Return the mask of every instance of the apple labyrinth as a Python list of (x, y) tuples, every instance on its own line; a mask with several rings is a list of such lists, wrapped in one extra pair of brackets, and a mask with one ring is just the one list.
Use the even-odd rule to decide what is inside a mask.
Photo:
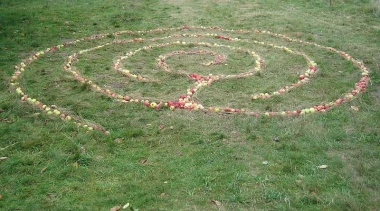
[[(354, 58), (345, 52), (333, 48), (320, 45), (316, 43), (291, 38), (281, 34), (258, 30), (251, 31), (245, 30), (228, 30), (217, 27), (208, 27), (185, 26), (177, 28), (162, 28), (145, 31), (123, 31), (107, 34), (101, 34), (88, 37), (51, 47), (35, 53), (15, 66), (15, 71), (11, 78), (10, 83), (16, 92), (21, 96), (21, 100), (35, 106), (39, 107), (49, 115), (55, 115), (66, 121), (72, 122), (88, 130), (97, 130), (107, 134), (111, 133), (102, 126), (71, 114), (71, 112), (54, 104), (48, 105), (36, 98), (37, 94), (25, 92), (27, 84), (22, 84), (20, 79), (31, 64), (44, 55), (58, 51), (67, 47), (74, 46), (86, 41), (101, 41), (105, 38), (116, 37), (111, 41), (96, 45), (94, 47), (72, 52), (62, 62), (62, 70), (69, 74), (80, 83), (88, 85), (93, 90), (114, 99), (121, 103), (138, 103), (150, 108), (158, 110), (167, 108), (171, 110), (182, 109), (196, 111), (219, 113), (242, 113), (254, 116), (292, 116), (325, 111), (346, 101), (351, 101), (359, 93), (366, 90), (369, 79), (369, 72), (362, 62)], [(259, 111), (246, 108), (233, 108), (226, 106), (204, 105), (194, 96), (202, 90), (210, 86), (213, 82), (240, 78), (253, 77), (257, 74), (264, 71), (265, 59), (250, 48), (240, 47), (222, 43), (252, 44), (264, 47), (273, 51), (283, 52), (290, 55), (302, 57), (305, 61), (306, 65), (303, 72), (299, 74), (297, 82), (291, 83), (271, 92), (259, 93), (249, 93), (252, 101), (263, 100), (278, 95), (282, 95), (311, 81), (314, 75), (318, 74), (319, 70), (316, 62), (304, 53), (292, 48), (250, 39), (244, 39), (244, 35), (256, 35), (254, 34), (268, 36), (285, 42), (305, 45), (335, 53), (349, 61), (361, 71), (361, 76), (357, 83), (353, 84), (351, 89), (344, 93), (337, 99), (327, 102), (323, 102), (310, 107), (277, 111)], [(137, 54), (147, 50), (169, 48), (179, 49), (161, 54), (155, 59), (157, 67), (168, 74), (178, 74), (193, 82), (191, 86), (183, 88), (183, 94), (179, 96), (173, 96), (173, 100), (167, 101), (154, 98), (143, 98), (126, 93), (122, 93), (103, 87), (96, 82), (84, 77), (75, 65), (78, 60), (87, 53), (113, 45), (127, 45), (130, 44), (140, 44), (141, 47), (113, 58), (111, 71), (116, 71), (133, 81), (138, 82), (154, 83), (158, 80), (143, 74), (138, 74), (124, 67), (123, 62), (127, 61)], [(211, 61), (200, 63), (205, 68), (227, 65), (227, 56), (219, 51), (237, 52), (247, 55), (252, 60), (254, 65), (245, 70), (241, 70), (237, 73), (229, 74), (215, 72), (208, 74), (201, 74), (195, 71), (191, 72), (172, 69), (168, 61), (171, 57), (195, 55), (214, 57)], [(168, 36), (154, 37), (155, 33), (169, 33), (174, 32)], [(135, 38), (125, 39), (115, 39), (123, 35)], [(140, 38), (141, 35), (150, 35), (154, 38)], [(236, 38), (225, 34), (236, 34)], [(205, 50), (203, 48), (213, 50)]]

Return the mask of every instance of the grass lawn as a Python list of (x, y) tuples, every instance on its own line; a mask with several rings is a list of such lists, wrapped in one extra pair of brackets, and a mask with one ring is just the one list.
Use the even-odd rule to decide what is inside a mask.
[(195, 1), (173, 0), (115, 1), (55, 0), (0, 0), (0, 7), (0, 161), (0, 210), (232, 210), (379, 210), (380, 203), (380, 0), (321, 0), (315, 1), (237, 0), (233, 1), (219, 0)]

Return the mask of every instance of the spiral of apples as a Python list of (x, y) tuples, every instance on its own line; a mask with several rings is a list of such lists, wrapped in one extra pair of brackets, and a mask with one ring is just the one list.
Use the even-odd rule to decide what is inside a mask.
[[(56, 105), (47, 105), (35, 98), (34, 93), (26, 93), (19, 81), (24, 71), (27, 71), (28, 66), (43, 55), (57, 51), (68, 46), (88, 40), (97, 40), (111, 35), (116, 37), (125, 34), (132, 36), (138, 34), (152, 34), (156, 32), (167, 32), (172, 31), (182, 33), (156, 38), (145, 38), (119, 39), (73, 53), (65, 59), (63, 70), (71, 74), (78, 82), (90, 85), (93, 90), (113, 98), (122, 103), (138, 103), (153, 109), (162, 109), (167, 108), (171, 110), (182, 109), (197, 111), (219, 113), (242, 113), (254, 116), (299, 115), (318, 112), (323, 112), (346, 101), (354, 99), (357, 94), (365, 90), (369, 80), (369, 71), (362, 62), (354, 58), (347, 53), (333, 48), (320, 45), (316, 43), (291, 38), (284, 35), (262, 30), (229, 30), (218, 27), (209, 27), (183, 26), (176, 28), (162, 28), (144, 31), (123, 31), (112, 33), (95, 35), (57, 45), (34, 53), (15, 66), (15, 70), (10, 80), (11, 85), (17, 94), (21, 95), (21, 101), (26, 102), (43, 110), (46, 114), (56, 116), (66, 121), (73, 122), (80, 127), (90, 130), (97, 130), (107, 134), (111, 133), (104, 127), (95, 123), (89, 123), (78, 117), (71, 115), (63, 109)], [(213, 106), (205, 107), (194, 99), (193, 95), (218, 80), (226, 80), (233, 78), (250, 77), (261, 71), (265, 61), (261, 56), (252, 50), (223, 44), (204, 42), (184, 42), (181, 38), (209, 38), (231, 42), (250, 42), (239, 38), (223, 35), (224, 32), (242, 34), (260, 34), (284, 39), (288, 41), (312, 46), (336, 53), (352, 63), (360, 69), (362, 75), (358, 82), (353, 85), (352, 89), (342, 94), (342, 97), (329, 102), (307, 108), (272, 112), (260, 112), (242, 108), (219, 107)], [(175, 73), (184, 75), (193, 81), (193, 85), (187, 88), (182, 95), (176, 97), (171, 101), (156, 101), (149, 99), (139, 99), (124, 93), (118, 93), (112, 90), (101, 87), (94, 82), (86, 78), (71, 67), (81, 55), (110, 45), (136, 43), (136, 42), (143, 46), (114, 59), (112, 67), (122, 74), (135, 80), (151, 82), (156, 80), (136, 74), (131, 71), (122, 67), (121, 62), (146, 49), (160, 48), (168, 46), (201, 46), (211, 48), (223, 48), (233, 51), (240, 51), (249, 54), (255, 62), (254, 66), (237, 74), (218, 74), (202, 75), (197, 73), (177, 72)], [(317, 64), (304, 53), (286, 47), (253, 40), (252, 43), (280, 50), (290, 54), (301, 56), (305, 59), (307, 66), (304, 73), (300, 74), (297, 82), (285, 86), (270, 93), (258, 93), (252, 95), (252, 100), (259, 100), (286, 93), (290, 90), (309, 82), (318, 71)], [(160, 55), (156, 60), (158, 66), (169, 74), (173, 71), (165, 60), (170, 57), (176, 55), (210, 55), (214, 57), (213, 61), (201, 64), (205, 66), (224, 64), (227, 56), (211, 50), (196, 50), (179, 50)], [(163, 43), (147, 45), (150, 41), (163, 41)], [(203, 31), (203, 33), (191, 33), (191, 29)], [(215, 33), (208, 33), (211, 29)]]

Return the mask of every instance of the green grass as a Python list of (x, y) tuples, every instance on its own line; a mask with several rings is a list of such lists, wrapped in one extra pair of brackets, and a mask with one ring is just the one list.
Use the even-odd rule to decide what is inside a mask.
[[(0, 91), (0, 157), (8, 157), (0, 162), (0, 210), (106, 210), (129, 203), (133, 210), (375, 210), (379, 208), (380, 144), (380, 32), (379, 7), (377, 1), (334, 1), (331, 8), (328, 1), (314, 1), (296, 0), (281, 2), (272, 0), (202, 1), (149, 0), (145, 1), (19, 1), (3, 0), (0, 4)], [(134, 98), (162, 101), (175, 100), (195, 83), (183, 73), (220, 74), (234, 74), (248, 70), (254, 66), (256, 60), (245, 52), (224, 47), (196, 46), (194, 42), (218, 43), (255, 51), (266, 61), (261, 73), (250, 77), (217, 81), (197, 92), (195, 98), (205, 106), (245, 108), (261, 112), (299, 109), (333, 101), (352, 89), (360, 77), (360, 69), (338, 55), (311, 45), (292, 43), (280, 38), (254, 33), (247, 34), (195, 29), (183, 31), (169, 31), (130, 35), (108, 36), (100, 39), (83, 41), (42, 56), (27, 67), (18, 82), (25, 92), (49, 105), (56, 105), (64, 112), (89, 125), (100, 124), (112, 133), (108, 136), (98, 131), (89, 131), (70, 122), (48, 115), (42, 110), (23, 102), (9, 84), (15, 66), (33, 53), (55, 45), (93, 35), (120, 31), (178, 27), (183, 25), (206, 26), (219, 26), (225, 29), (267, 30), (342, 50), (363, 61), (370, 71), (371, 80), (366, 90), (353, 99), (324, 113), (285, 117), (255, 117), (242, 114), (221, 114), (165, 109), (158, 111), (133, 103), (121, 103), (103, 94), (93, 91), (89, 85), (78, 83), (69, 72), (63, 71), (64, 60), (73, 53), (119, 39), (129, 40), (139, 36), (147, 41), (109, 45), (80, 55), (72, 66), (85, 77), (118, 93), (127, 93)], [(251, 96), (256, 93), (272, 92), (297, 81), (298, 75), (306, 70), (308, 65), (304, 58), (269, 46), (254, 44), (253, 40), (284, 46), (306, 54), (318, 64), (319, 71), (310, 82), (286, 94), (263, 100), (252, 101)], [(144, 50), (121, 62), (124, 68), (158, 81), (143, 82), (128, 78), (112, 68), (114, 59), (140, 47), (179, 40), (187, 45), (171, 45)], [(208, 67), (201, 64), (215, 59), (210, 55), (174, 55), (166, 59), (172, 73), (165, 72), (156, 64), (158, 56), (177, 50), (191, 51), (197, 49), (212, 51), (227, 56), (227, 63)], [(174, 33), (216, 33), (244, 40), (240, 42), (232, 42), (211, 37), (181, 37), (152, 41), (148, 39), (167, 36)], [(319, 165), (327, 165), (327, 169), (318, 169)]]

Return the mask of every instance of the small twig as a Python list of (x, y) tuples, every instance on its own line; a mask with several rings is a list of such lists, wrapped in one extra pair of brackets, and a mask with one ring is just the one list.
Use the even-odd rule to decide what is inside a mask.
[(15, 143), (14, 143), (3, 148), (0, 148), (0, 151), (2, 151), (14, 145), (18, 144), (18, 142), (17, 142)]

